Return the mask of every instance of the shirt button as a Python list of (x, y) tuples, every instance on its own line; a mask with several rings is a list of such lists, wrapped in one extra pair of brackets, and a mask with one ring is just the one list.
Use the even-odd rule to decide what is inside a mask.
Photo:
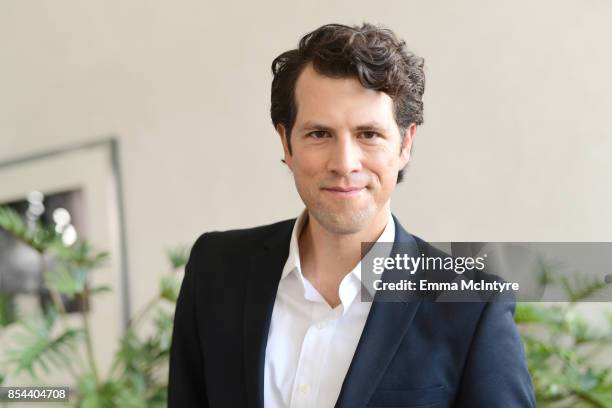
[(320, 322), (319, 321), (316, 325), (317, 329), (321, 330), (324, 329), (327, 325), (328, 324), (324, 321)]
[(310, 389), (310, 385), (308, 384), (302, 384), (299, 386), (299, 390), (302, 394), (306, 394), (308, 393)]

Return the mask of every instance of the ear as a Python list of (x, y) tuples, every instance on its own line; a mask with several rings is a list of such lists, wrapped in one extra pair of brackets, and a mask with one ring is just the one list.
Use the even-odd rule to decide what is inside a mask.
[(279, 123), (276, 127), (276, 130), (279, 135), (283, 148), (283, 150), (284, 158), (281, 160), (290, 167), (291, 158), (291, 154), (289, 151), (289, 147), (287, 137), (286, 130), (283, 124)]
[(403, 141), (401, 148), (400, 155), (400, 168), (403, 169), (408, 163), (410, 159), (410, 155), (412, 146), (416, 132), (416, 123), (411, 123), (405, 130)]

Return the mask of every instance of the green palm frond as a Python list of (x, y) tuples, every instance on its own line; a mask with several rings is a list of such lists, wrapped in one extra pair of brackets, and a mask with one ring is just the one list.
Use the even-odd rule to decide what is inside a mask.
[(177, 269), (185, 266), (188, 260), (190, 251), (187, 246), (180, 246), (175, 248), (174, 248), (167, 251), (167, 255), (171, 265), (172, 269)]
[[(604, 292), (612, 291), (612, 286), (608, 284), (602, 279), (595, 277), (588, 277), (575, 275), (573, 278), (563, 277), (560, 278), (560, 282), (570, 302), (575, 302), (589, 300), (595, 300), (596, 295), (600, 295)], [(604, 297), (609, 299), (609, 295)]]
[(78, 342), (81, 340), (83, 332), (77, 329), (67, 329), (58, 335), (53, 336), (53, 329), (57, 316), (56, 312), (50, 311), (46, 316), (20, 322), (21, 330), (15, 333), (14, 340), (15, 346), (6, 351), (7, 362), (15, 366), (15, 372), (27, 371), (32, 377), (36, 378), (36, 371), (41, 369), (48, 373), (51, 368), (62, 369), (71, 364)]
[(0, 328), (5, 327), (13, 323), (17, 318), (17, 313), (13, 294), (0, 292)]
[(515, 313), (515, 321), (520, 324), (526, 324), (535, 323), (553, 327), (557, 327), (563, 323), (563, 312), (560, 307), (540, 307), (542, 306), (526, 303), (517, 303)]
[(165, 299), (173, 303), (176, 303), (180, 289), (181, 283), (175, 276), (170, 276), (166, 275), (161, 278), (160, 283), (160, 294), (161, 298)]
[(89, 289), (89, 296), (103, 293), (107, 293), (112, 292), (112, 288), (110, 286), (106, 285), (101, 285)]
[(71, 246), (65, 246), (62, 242), (58, 241), (49, 247), (50, 251), (59, 261), (83, 268), (91, 269), (99, 267), (106, 263), (110, 257), (108, 252), (104, 252), (94, 253), (90, 245), (87, 241), (78, 241)]
[(59, 235), (55, 232), (53, 228), (47, 227), (38, 222), (31, 228), (28, 227), (17, 211), (7, 206), (0, 206), (0, 227), (19, 240), (25, 243), (39, 252), (42, 252), (55, 242), (59, 241)]
[(174, 314), (166, 311), (158, 307), (157, 314), (154, 319), (155, 326), (157, 330), (156, 333), (160, 338), (166, 338), (165, 347), (169, 349), (173, 326)]
[(151, 399), (159, 398), (158, 392), (164, 393), (165, 391), (167, 373), (162, 368), (167, 364), (172, 336), (173, 314), (162, 307), (157, 307), (155, 311), (154, 323), (156, 330), (149, 336), (142, 338), (132, 329), (128, 330), (121, 340), (121, 346), (115, 358), (114, 369), (120, 368), (122, 382), (135, 389), (144, 387), (150, 395)]
[(13, 208), (6, 206), (0, 206), (0, 228), (4, 229), (8, 232), (16, 236), (25, 236), (27, 229), (26, 225), (19, 214)]
[(76, 295), (81, 293), (84, 291), (88, 273), (86, 269), (78, 267), (70, 267), (61, 263), (56, 266), (54, 270), (45, 273), (45, 280), (48, 287), (72, 299)]
[(597, 388), (584, 392), (579, 393), (582, 397), (593, 404), (592, 406), (596, 407), (607, 408), (612, 407), (612, 390), (611, 386), (606, 388)]
[(562, 265), (557, 262), (553, 262), (548, 260), (541, 256), (537, 257), (538, 270), (539, 272), (537, 277), (539, 285), (543, 287), (556, 283), (557, 279), (555, 272), (556, 268), (557, 269)]

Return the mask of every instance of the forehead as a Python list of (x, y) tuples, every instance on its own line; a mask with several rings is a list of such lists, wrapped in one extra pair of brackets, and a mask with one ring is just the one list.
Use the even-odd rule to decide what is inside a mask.
[(297, 107), (296, 127), (306, 121), (315, 120), (323, 122), (330, 126), (353, 125), (357, 126), (361, 123), (376, 121), (392, 127), (395, 123), (393, 112), (393, 100), (388, 94), (363, 87), (356, 78), (333, 78), (319, 74), (314, 69), (309, 63), (299, 76), (295, 88), (295, 100)]

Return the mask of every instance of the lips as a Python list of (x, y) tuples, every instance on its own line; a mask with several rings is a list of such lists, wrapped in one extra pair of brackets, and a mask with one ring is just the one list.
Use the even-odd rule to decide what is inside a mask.
[(351, 186), (347, 187), (335, 186), (330, 187), (326, 187), (322, 189), (327, 192), (336, 197), (345, 198), (356, 196), (360, 194), (366, 187)]
[(350, 192), (359, 191), (364, 188), (363, 187), (359, 187), (355, 186), (356, 187), (329, 187), (323, 188), (326, 190), (338, 192)]

